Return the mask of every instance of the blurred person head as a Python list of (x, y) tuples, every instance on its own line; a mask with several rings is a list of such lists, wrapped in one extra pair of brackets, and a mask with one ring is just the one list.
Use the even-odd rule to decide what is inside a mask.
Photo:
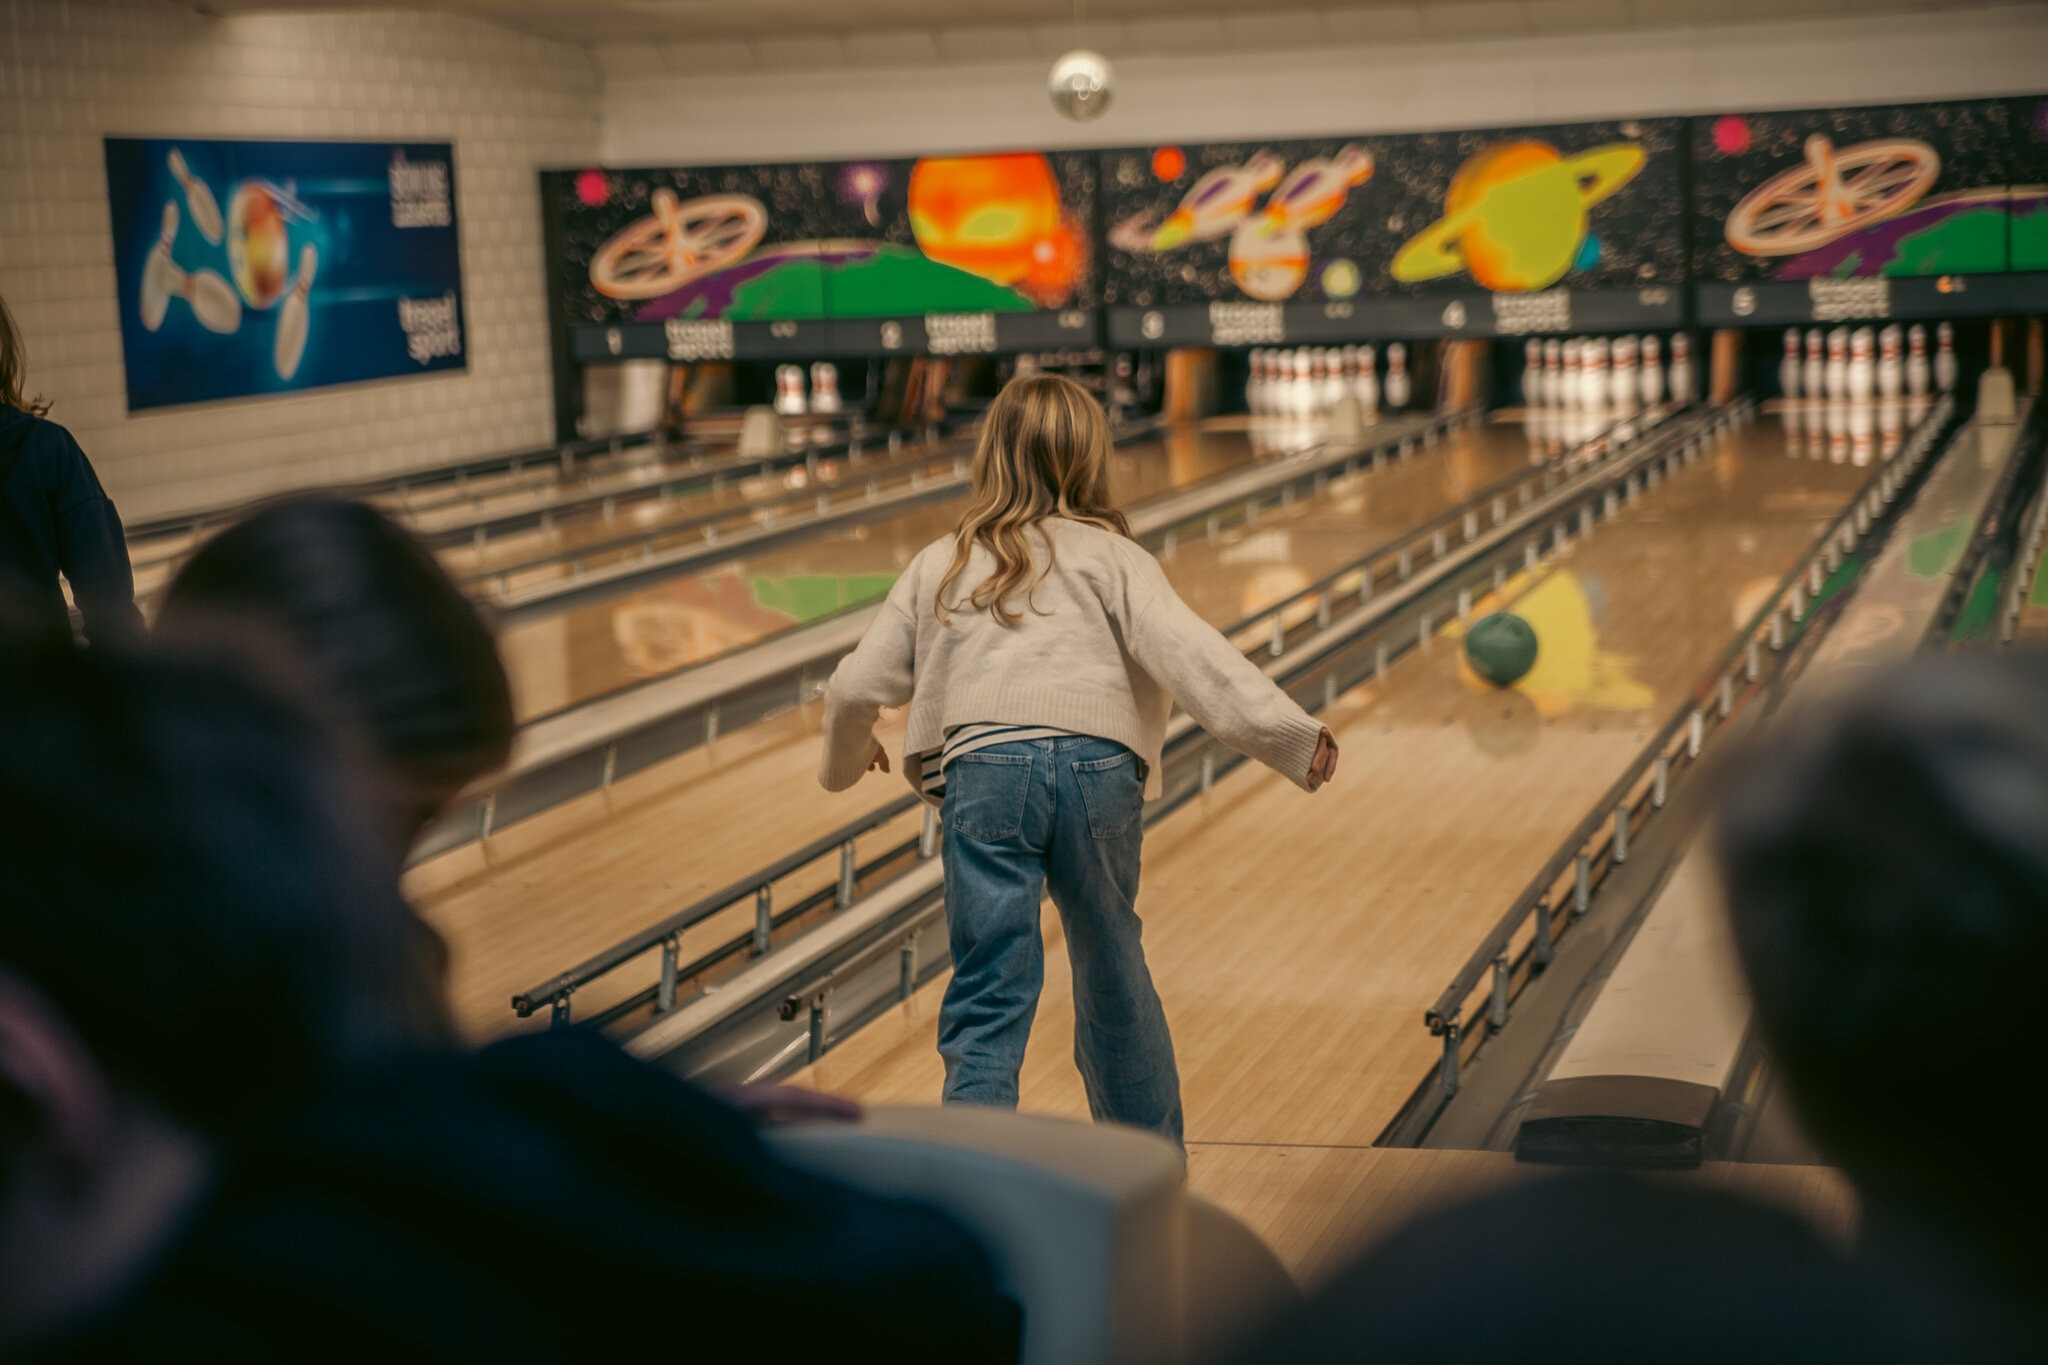
[(364, 829), (358, 778), (316, 718), (216, 650), (74, 646), (59, 633), (0, 625), (0, 1148), (0, 1356), (74, 1323), (119, 1291), (151, 1259), (204, 1189), (217, 1154), (335, 1078), (385, 1055), (439, 1043), (450, 1028), (382, 842)]
[(25, 345), (4, 298), (0, 296), (0, 403), (26, 411), (36, 416), (46, 415), (50, 406), (45, 399), (29, 397), (26, 388), (27, 359)]
[(1014, 625), (1022, 615), (1010, 599), (1029, 590), (1044, 570), (1034, 568), (1032, 530), (1049, 518), (1066, 518), (1123, 536), (1132, 534), (1126, 517), (1110, 501), (1108, 468), (1114, 440), (1104, 410), (1083, 387), (1062, 376), (1042, 374), (1014, 377), (992, 401), (983, 421), (972, 464), (972, 491), (969, 504), (954, 533), (954, 555), (938, 589), (939, 615), (944, 620), (948, 593), (966, 569), (972, 549), (979, 543), (995, 559), (992, 572), (968, 592), (965, 602), (974, 609), (990, 611), (1003, 625)]
[(1421, 1214), (1385, 1237), (1311, 1293), (1306, 1304), (1251, 1342), (1234, 1358), (1244, 1365), (1284, 1362), (1414, 1361), (1445, 1358), (1571, 1361), (1578, 1365), (1723, 1365), (1727, 1362), (1905, 1362), (1941, 1358), (1934, 1344), (1960, 1345), (1950, 1322), (1847, 1259), (1793, 1215), (1712, 1188), (1606, 1172), (1537, 1178)]
[(516, 726), (509, 684), (488, 625), (427, 548), (382, 513), (360, 502), (306, 495), (274, 503), (221, 532), (196, 552), (169, 584), (157, 618), (157, 630), (171, 637), (192, 629), (255, 623), (275, 635), (372, 753), (388, 830), (402, 857), (429, 821), (465, 786), (506, 761)]
[(1822, 1150), (1846, 1169), (1878, 1211), (1978, 1250), (2039, 1284), (2048, 1178), (2025, 1142), (2043, 1074), (2035, 1037), (2048, 952), (2048, 668), (2024, 657), (1972, 655), (1918, 659), (1836, 699), (1785, 717), (1723, 774), (1715, 826), (1730, 912), (1761, 1028), (1800, 1116)]

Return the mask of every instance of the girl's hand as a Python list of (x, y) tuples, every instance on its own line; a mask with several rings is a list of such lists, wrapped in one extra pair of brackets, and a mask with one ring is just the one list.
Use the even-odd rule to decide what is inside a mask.
[(1338, 747), (1330, 731), (1326, 727), (1321, 733), (1308, 773), (1308, 790), (1314, 792), (1331, 780), (1336, 770), (1338, 758)]
[(886, 773), (891, 771), (890, 763), (885, 750), (877, 744), (866, 771)]

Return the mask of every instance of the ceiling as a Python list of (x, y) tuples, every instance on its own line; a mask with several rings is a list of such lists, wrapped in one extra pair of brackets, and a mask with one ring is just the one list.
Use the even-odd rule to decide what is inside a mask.
[[(1112, 58), (1437, 40), (1495, 39), (1578, 32), (1608, 32), (1761, 20), (1820, 19), (1853, 23), (1858, 17), (1987, 7), (1993, 0), (1410, 0), (1406, 3), (1261, 3), (1257, 0), (1084, 0), (1085, 23), (1076, 23), (1073, 0), (443, 0), (425, 6), (592, 48), (607, 73), (800, 69), (847, 65), (882, 66), (1051, 58), (1076, 45), (1093, 46)], [(186, 0), (209, 13), (390, 9), (389, 0)]]

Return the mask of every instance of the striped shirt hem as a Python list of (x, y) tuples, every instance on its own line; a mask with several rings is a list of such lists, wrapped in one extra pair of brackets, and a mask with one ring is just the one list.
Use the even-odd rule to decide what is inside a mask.
[(1072, 737), (1073, 732), (1054, 727), (981, 723), (971, 723), (955, 727), (947, 733), (942, 748), (935, 753), (927, 753), (923, 759), (921, 791), (934, 799), (942, 798), (945, 790), (945, 768), (962, 755), (999, 744)]

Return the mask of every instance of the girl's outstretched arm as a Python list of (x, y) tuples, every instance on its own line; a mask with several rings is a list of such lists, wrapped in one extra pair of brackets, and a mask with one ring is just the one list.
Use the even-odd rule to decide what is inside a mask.
[(824, 750), (819, 773), (820, 784), (830, 791), (850, 789), (873, 764), (879, 748), (872, 733), (882, 707), (903, 705), (912, 699), (916, 628), (912, 614), (915, 591), (908, 571), (898, 581), (859, 645), (838, 664), (824, 691)]
[(1327, 731), (1177, 596), (1156, 561), (1139, 546), (1126, 546), (1130, 566), (1127, 594), (1120, 605), (1124, 638), (1133, 657), (1205, 730), (1235, 749), (1267, 765), (1306, 790), (1314, 791), (1335, 767), (1334, 742), (1322, 770), (1312, 776)]

